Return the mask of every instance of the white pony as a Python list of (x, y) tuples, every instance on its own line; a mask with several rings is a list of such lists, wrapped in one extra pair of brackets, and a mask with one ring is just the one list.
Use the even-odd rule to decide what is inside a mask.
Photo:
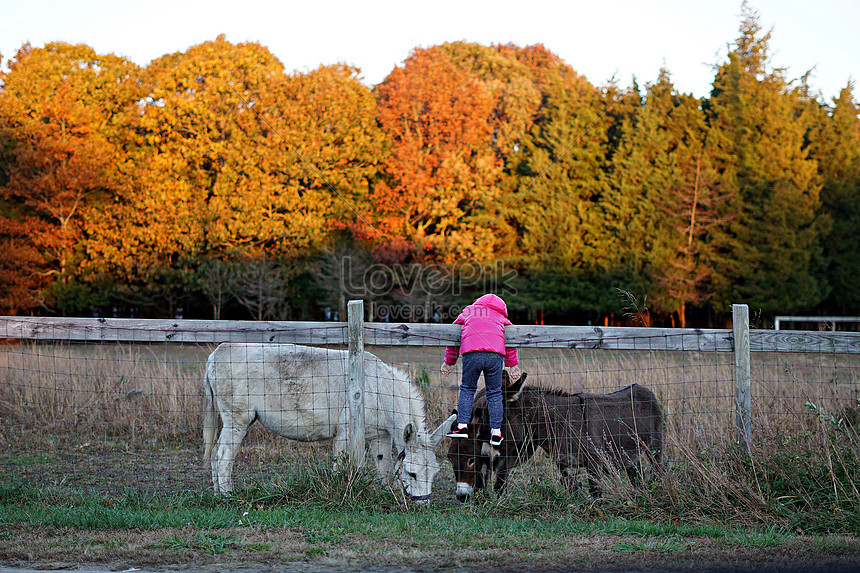
[[(334, 454), (337, 459), (347, 448), (349, 413), (347, 394), (348, 351), (287, 344), (245, 344), (225, 343), (218, 346), (208, 358), (205, 377), (204, 460), (210, 460), (215, 494), (228, 494), (232, 489), (231, 480), (235, 455), (251, 424), (256, 420), (272, 432), (298, 441), (316, 441), (334, 439)], [(364, 352), (365, 385), (365, 435), (379, 475), (390, 479), (400, 468), (400, 478), (412, 500), (429, 501), (433, 480), (440, 470), (435, 451), (457, 417), (452, 415), (430, 434), (425, 429), (424, 399), (405, 373), (386, 364), (373, 354)], [(218, 412), (224, 424), (213, 456)], [(397, 465), (392, 456), (392, 447), (399, 453)]]

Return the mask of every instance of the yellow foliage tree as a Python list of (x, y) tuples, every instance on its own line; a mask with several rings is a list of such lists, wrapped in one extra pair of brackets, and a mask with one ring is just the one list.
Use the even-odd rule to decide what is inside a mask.
[(383, 136), (374, 123), (375, 103), (371, 92), (356, 79), (356, 70), (343, 66), (325, 67), (309, 74), (288, 76), (280, 63), (267, 49), (255, 43), (233, 45), (223, 37), (153, 61), (142, 76), (147, 93), (130, 122), (134, 128), (129, 147), (137, 168), (124, 194), (89, 223), (93, 239), (88, 244), (90, 265), (106, 264), (126, 278), (150, 280), (168, 268), (196, 268), (207, 258), (268, 256), (275, 259), (294, 259), (326, 243), (330, 232), (356, 219), (359, 203), (377, 166)]

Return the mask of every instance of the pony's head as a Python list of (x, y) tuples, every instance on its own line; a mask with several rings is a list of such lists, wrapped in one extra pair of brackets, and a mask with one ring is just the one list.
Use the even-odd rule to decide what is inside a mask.
[(429, 502), (431, 495), (433, 481), (440, 470), (440, 466), (436, 457), (436, 450), (456, 419), (456, 415), (452, 415), (431, 433), (427, 434), (423, 432), (412, 423), (406, 425), (403, 432), (403, 441), (405, 446), (398, 456), (398, 466), (400, 478), (403, 486), (411, 500), (424, 504)]

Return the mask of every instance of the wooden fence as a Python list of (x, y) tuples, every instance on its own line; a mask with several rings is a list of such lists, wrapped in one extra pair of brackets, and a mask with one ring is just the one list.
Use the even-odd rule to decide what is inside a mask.
[[(0, 339), (77, 342), (185, 343), (257, 342), (347, 346), (350, 350), (349, 401), (352, 416), (350, 454), (357, 461), (364, 455), (363, 416), (363, 382), (362, 361), (357, 359), (365, 346), (446, 346), (459, 344), (460, 326), (444, 324), (364, 322), (362, 301), (352, 301), (349, 305), (349, 322), (284, 322), (116, 319), (33, 317), (0, 317)], [(534, 348), (657, 351), (686, 351), (734, 353), (734, 404), (738, 446), (745, 452), (752, 453), (750, 390), (751, 353), (760, 351), (802, 353), (860, 354), (860, 335), (848, 332), (780, 331), (750, 329), (747, 305), (734, 305), (732, 329), (671, 329), (614, 327), (513, 325), (506, 328), (506, 339), (509, 345), (521, 348)]]

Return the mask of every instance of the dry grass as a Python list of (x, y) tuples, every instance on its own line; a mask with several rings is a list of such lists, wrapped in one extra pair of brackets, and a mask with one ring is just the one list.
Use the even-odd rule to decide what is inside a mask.
[[(133, 443), (160, 441), (183, 441), (197, 438), (202, 400), (202, 365), (208, 352), (202, 348), (181, 348), (108, 344), (25, 344), (5, 346), (0, 353), (0, 414), (19, 431), (61, 438), (66, 435), (106, 439), (120, 438)], [(5, 440), (11, 439), (7, 433), (2, 433)]]

